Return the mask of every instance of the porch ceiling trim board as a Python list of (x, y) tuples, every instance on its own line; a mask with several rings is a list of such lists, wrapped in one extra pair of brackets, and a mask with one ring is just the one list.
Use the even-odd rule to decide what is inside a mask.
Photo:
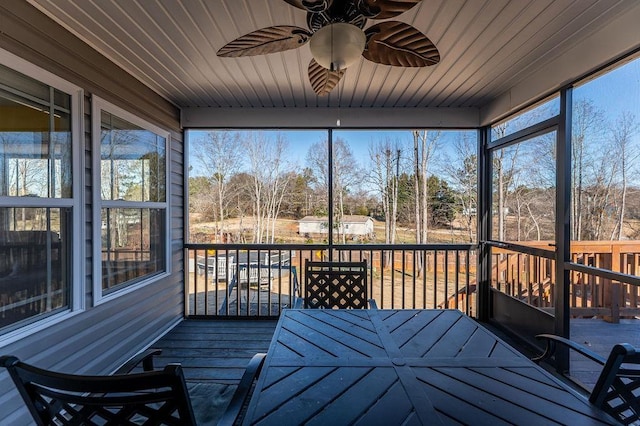
[(476, 128), (480, 125), (479, 110), (475, 108), (446, 108), (437, 108), (183, 108), (182, 113), (182, 126), (187, 128), (319, 128), (336, 127), (337, 119), (341, 119), (341, 128), (395, 128), (400, 129), (428, 127), (443, 128)]

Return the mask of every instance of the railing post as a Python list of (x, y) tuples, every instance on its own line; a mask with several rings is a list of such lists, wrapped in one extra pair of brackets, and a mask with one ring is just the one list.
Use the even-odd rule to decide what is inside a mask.
[[(190, 283), (189, 270), (190, 266), (189, 255), (190, 250), (184, 246), (183, 251), (183, 258), (185, 266), (183, 269), (183, 289), (184, 297), (183, 314), (183, 318), (188, 318), (190, 313), (189, 297), (190, 293)], [(197, 275), (197, 263), (194, 257), (194, 276)]]
[(609, 322), (616, 324), (620, 323), (620, 295), (621, 285), (618, 281), (610, 284), (611, 294), (611, 305), (610, 303), (611, 311), (611, 316)]
[[(606, 317), (605, 320), (618, 325), (620, 318), (620, 284), (618, 281), (606, 280), (604, 286), (605, 293), (604, 298), (605, 306), (609, 307), (611, 313), (610, 317)], [(610, 265), (608, 265), (613, 272), (624, 272), (624, 269), (621, 264), (622, 262), (620, 252), (620, 245), (613, 243), (611, 248)]]

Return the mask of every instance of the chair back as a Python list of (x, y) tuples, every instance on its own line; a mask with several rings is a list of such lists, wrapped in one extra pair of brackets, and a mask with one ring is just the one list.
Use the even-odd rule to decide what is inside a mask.
[(640, 418), (640, 355), (632, 345), (624, 343), (615, 345), (612, 349), (607, 359), (589, 399), (595, 405), (607, 412), (625, 425), (636, 424)]
[(368, 300), (367, 287), (367, 260), (360, 262), (313, 262), (306, 259), (305, 266), (305, 289), (304, 308), (332, 309), (336, 308), (341, 309), (349, 308), (354, 309), (366, 309)]
[(179, 364), (169, 364), (163, 370), (123, 375), (103, 376), (86, 376), (58, 373), (38, 368), (20, 361), (14, 356), (2, 356), (0, 360), (0, 365), (8, 369), (9, 373), (35, 421), (39, 425), (104, 424), (196, 425), (195, 419), (182, 370)]

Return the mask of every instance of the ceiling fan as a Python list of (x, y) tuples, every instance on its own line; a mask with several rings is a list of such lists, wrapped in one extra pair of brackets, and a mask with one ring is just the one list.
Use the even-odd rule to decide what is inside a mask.
[(404, 67), (423, 67), (437, 64), (440, 60), (439, 52), (433, 43), (417, 29), (405, 23), (397, 21), (383, 21), (364, 29), (368, 19), (385, 19), (394, 17), (412, 8), (423, 0), (283, 0), (291, 5), (307, 12), (307, 23), (309, 30), (295, 26), (279, 25), (260, 29), (242, 36), (228, 43), (217, 52), (218, 57), (238, 57), (259, 55), (280, 52), (297, 48), (309, 43), (313, 57), (308, 68), (309, 78), (314, 91), (319, 95), (326, 95), (334, 88), (343, 76), (346, 68), (354, 63), (361, 56), (375, 63)]

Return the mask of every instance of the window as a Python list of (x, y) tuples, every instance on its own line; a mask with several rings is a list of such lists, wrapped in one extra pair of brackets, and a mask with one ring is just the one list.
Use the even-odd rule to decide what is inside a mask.
[[(189, 211), (190, 241), (197, 243), (263, 243), (328, 244), (330, 226), (334, 244), (415, 244), (418, 238), (421, 243), (467, 243), (476, 240), (477, 177), (477, 130), (332, 130), (332, 170), (329, 174), (329, 132), (318, 130), (195, 130), (189, 132)], [(416, 236), (416, 225), (419, 221), (423, 232)], [(333, 204), (330, 210), (329, 190), (331, 184)], [(423, 208), (416, 214), (416, 202)], [(331, 209), (334, 217), (329, 221)]]
[[(76, 203), (78, 188), (78, 152), (72, 148), (80, 145), (77, 140), (80, 134), (77, 125), (81, 93), (78, 88), (4, 51), (0, 51), (0, 330), (7, 337), (7, 333), (46, 317), (80, 307), (80, 291), (73, 288), (73, 278), (79, 271), (73, 268), (79, 264), (78, 226), (74, 230), (74, 223), (79, 224), (79, 210)], [(1, 63), (12, 64), (10, 69)]]
[(640, 107), (640, 59), (636, 59), (575, 87), (573, 96), (572, 155), (572, 192), (571, 207), (572, 221), (571, 236), (573, 241), (640, 240), (640, 234)]
[(492, 141), (508, 136), (533, 125), (554, 117), (558, 115), (560, 108), (560, 100), (559, 96), (555, 95), (553, 97), (539, 102), (526, 110), (519, 113), (497, 124), (492, 126), (491, 137)]
[(189, 131), (189, 212), (191, 241), (205, 243), (300, 243), (326, 240), (326, 215), (328, 203), (328, 188), (325, 184), (327, 152), (327, 131), (236, 130)]
[(540, 241), (546, 241), (541, 247), (548, 248), (548, 243), (555, 241), (555, 217), (556, 183), (555, 150), (557, 135), (555, 130), (548, 133), (530, 138), (518, 143), (492, 150), (493, 177), (492, 232), (491, 238), (495, 240), (526, 243), (540, 246)]
[(96, 263), (94, 288), (97, 300), (125, 288), (137, 288), (130, 285), (141, 283), (147, 278), (167, 271), (168, 255), (166, 238), (168, 225), (167, 220), (167, 155), (168, 133), (94, 96), (93, 101), (94, 137), (100, 135), (94, 142), (94, 152), (100, 152), (93, 167), (100, 172), (95, 174), (95, 188), (94, 241), (100, 241), (96, 248), (95, 258), (102, 260)]
[(340, 129), (333, 131), (333, 188), (334, 242), (341, 244), (365, 243), (384, 244), (465, 243), (476, 241), (477, 174), (476, 166), (477, 148), (477, 130), (414, 129), (410, 130), (350, 130)]

